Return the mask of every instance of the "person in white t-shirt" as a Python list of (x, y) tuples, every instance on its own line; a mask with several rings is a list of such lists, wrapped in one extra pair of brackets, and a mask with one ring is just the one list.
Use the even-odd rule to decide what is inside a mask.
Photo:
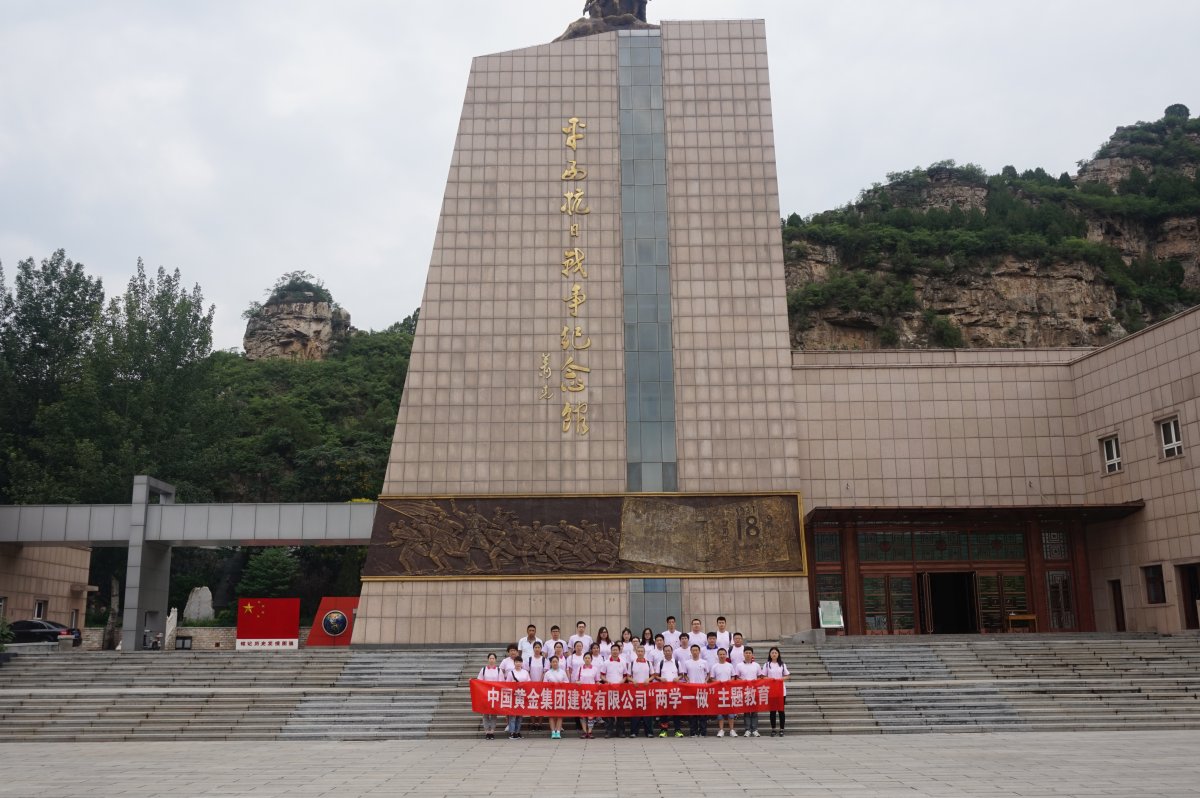
[(611, 639), (609, 631), (606, 626), (601, 626), (593, 643), (600, 645), (601, 658), (608, 659), (610, 648), (615, 641)]
[(510, 676), (514, 666), (514, 660), (520, 656), (517, 644), (513, 643), (508, 645), (507, 650), (507, 656), (499, 663), (499, 667), (503, 675), (505, 680), (510, 680)]
[(548, 657), (555, 655), (555, 644), (562, 643), (564, 653), (569, 651), (568, 645), (567, 641), (560, 636), (560, 627), (556, 625), (552, 625), (550, 633), (550, 637), (543, 642), (543, 652)]
[(706, 636), (701, 621), (697, 618), (693, 618), (690, 622), (690, 627), (688, 631), (692, 645), (699, 645), (702, 649), (705, 644)]
[(724, 648), (728, 652), (732, 644), (732, 636), (727, 627), (727, 620), (724, 615), (717, 618), (717, 647)]
[[(640, 643), (635, 646), (635, 659), (630, 663), (629, 680), (631, 684), (649, 684), (655, 671), (645, 656), (645, 647)], [(644, 732), (644, 736), (652, 737), (652, 718), (648, 716), (637, 716), (632, 719), (630, 737), (637, 737), (640, 730)]]
[(735, 632), (733, 636), (733, 643), (728, 652), (730, 661), (736, 666), (742, 664), (744, 657), (744, 642), (743, 635), (739, 632)]
[[(602, 672), (593, 662), (593, 657), (590, 652), (583, 655), (583, 663), (579, 669), (574, 682), (581, 684), (598, 684)], [(588, 739), (593, 738), (593, 729), (595, 722), (595, 716), (580, 716), (579, 721), (581, 729), (581, 738)]]
[[(749, 681), (762, 678), (762, 669), (755, 660), (753, 648), (748, 646), (744, 650), (744, 661), (735, 665), (736, 679)], [(746, 712), (744, 716), (744, 731), (746, 737), (759, 737), (757, 712)]]
[[(519, 656), (514, 660), (514, 665), (509, 677), (510, 681), (518, 683), (530, 682), (530, 675), (528, 671), (523, 668), (523, 659)], [(509, 715), (507, 729), (510, 739), (522, 739), (521, 728), (523, 718), (520, 714)]]
[(587, 633), (587, 624), (581, 620), (576, 623), (576, 632), (569, 637), (567, 648), (574, 652), (576, 642), (583, 642), (583, 652), (589, 652), (594, 639)]
[[(533, 645), (533, 653), (526, 666), (531, 682), (544, 682), (544, 675), (549, 666), (549, 659), (543, 653), (542, 643), (538, 642)], [(544, 718), (536, 717), (530, 717), (530, 730), (537, 730), (542, 728)]]
[(533, 645), (532, 653), (526, 665), (526, 669), (529, 673), (531, 682), (541, 682), (549, 664), (548, 659), (543, 652), (543, 648), (542, 643), (538, 642)]
[(667, 617), (666, 621), (667, 627), (662, 633), (665, 645), (671, 646), (673, 650), (678, 650), (680, 643), (680, 638), (681, 632), (676, 627), (677, 620), (673, 615)]
[[(681, 671), (684, 681), (694, 684), (703, 684), (710, 681), (710, 670), (707, 663), (701, 656), (701, 648), (697, 645), (692, 645), (690, 649), (691, 657), (685, 662)], [(693, 737), (700, 736), (707, 736), (707, 715), (690, 715), (689, 720), (689, 736)]]
[[(733, 680), (736, 674), (734, 665), (728, 660), (727, 651), (723, 648), (718, 648), (718, 660), (711, 670), (711, 680), (715, 682), (728, 682)], [(727, 723), (730, 736), (736, 737), (737, 733), (734, 727), (735, 714), (717, 714), (718, 730), (717, 737), (724, 737)]]
[[(620, 655), (620, 645), (615, 643), (610, 646), (610, 657), (601, 664), (601, 677), (604, 684), (621, 684), (627, 681), (629, 673), (629, 666)], [(605, 736), (610, 738), (618, 736), (626, 737), (624, 718), (612, 716), (605, 719), (606, 732)]]
[(536, 625), (530, 624), (527, 627), (527, 636), (518, 641), (518, 647), (522, 658), (527, 664), (533, 655), (534, 644), (543, 642), (537, 635)]
[(646, 658), (651, 664), (653, 669), (657, 671), (664, 658), (665, 639), (661, 633), (655, 636), (653, 645), (646, 648)]
[[(566, 673), (563, 669), (559, 657), (555, 656), (550, 658), (550, 665), (544, 676), (544, 681), (549, 684), (560, 684), (567, 683), (569, 679)], [(551, 716), (549, 720), (551, 739), (562, 739), (563, 718), (560, 716)]]
[[(663, 657), (659, 662), (657, 675), (655, 681), (667, 683), (671, 683), (679, 681), (681, 677), (672, 647), (664, 644), (663, 651)], [(680, 716), (676, 715), (672, 716), (659, 716), (659, 737), (664, 738), (668, 736), (669, 727), (673, 720), (674, 736), (682, 737)]]
[(709, 632), (707, 635), (707, 643), (702, 650), (702, 656), (708, 664), (710, 669), (718, 662), (718, 653), (719, 647), (716, 642), (716, 632)]
[(582, 667), (586, 650), (583, 641), (576, 641), (573, 645), (572, 652), (568, 655), (565, 670), (567, 671), (569, 678), (572, 682), (576, 681), (579, 668)]
[(635, 655), (635, 642), (631, 629), (627, 627), (622, 630), (620, 643), (621, 647), (621, 657), (628, 663), (634, 659)]
[[(496, 654), (488, 654), (487, 663), (479, 672), (476, 678), (485, 681), (505, 681), (505, 676), (501, 671), (497, 663)], [(486, 740), (493, 740), (496, 726), (496, 714), (482, 714), (482, 724)]]
[(690, 650), (691, 643), (689, 633), (681, 633), (679, 645), (675, 648), (673, 656), (681, 673), (687, 660), (691, 659)]
[[(783, 681), (784, 700), (786, 704), (786, 680), (790, 675), (788, 669), (781, 656), (780, 650), (776, 647), (772, 647), (768, 654), (768, 660), (763, 666), (763, 678), (778, 679)], [(769, 717), (772, 729), (771, 736), (776, 736), (776, 717), (778, 714), (779, 726), (778, 736), (785, 736), (785, 710), (770, 710)]]

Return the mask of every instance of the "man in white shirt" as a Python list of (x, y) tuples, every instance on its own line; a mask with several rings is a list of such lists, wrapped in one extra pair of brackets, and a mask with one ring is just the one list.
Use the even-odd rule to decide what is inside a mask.
[[(755, 660), (753, 648), (747, 646), (744, 650), (744, 659), (742, 663), (735, 665), (736, 679), (749, 681), (762, 678), (762, 672), (760, 666)], [(757, 712), (746, 712), (744, 716), (744, 729), (746, 737), (759, 737)]]
[[(644, 646), (639, 644), (635, 648), (635, 659), (629, 664), (629, 681), (634, 684), (649, 684), (653, 672), (650, 662), (646, 659)], [(651, 716), (637, 716), (632, 719), (630, 736), (637, 738), (640, 729), (644, 732), (645, 737), (652, 737)]]
[[(659, 666), (656, 681), (667, 683), (678, 682), (681, 677), (674, 650), (669, 646), (664, 645), (663, 658)], [(669, 727), (673, 721), (674, 737), (682, 737), (680, 716), (663, 715), (659, 717), (660, 738), (668, 737)]]
[(662, 633), (665, 645), (671, 646), (673, 650), (678, 650), (680, 642), (680, 638), (681, 632), (676, 629), (676, 619), (673, 615), (667, 617), (666, 621), (667, 627)]
[(535, 643), (543, 642), (537, 637), (535, 625), (529, 624), (527, 628), (527, 636), (518, 642), (518, 646), (523, 660), (527, 662), (532, 659), (533, 653), (533, 647)]
[(650, 663), (653, 671), (657, 672), (664, 658), (664, 648), (665, 644), (664, 635), (660, 634), (655, 636), (655, 646), (646, 650), (646, 658)]
[(727, 619), (723, 616), (717, 617), (717, 644), (718, 648), (724, 648), (728, 652), (732, 644), (732, 638), (727, 626)]
[(673, 655), (677, 666), (682, 674), (686, 660), (691, 659), (690, 650), (691, 641), (688, 633), (682, 633), (680, 637), (680, 644), (675, 650)]
[[(736, 673), (735, 668), (728, 658), (725, 648), (718, 648), (718, 662), (711, 669), (711, 682), (728, 682), (734, 680)], [(717, 714), (718, 730), (717, 737), (724, 737), (726, 723), (728, 723), (730, 736), (737, 737), (737, 733), (734, 727), (735, 714)]]
[(576, 623), (576, 633), (569, 638), (567, 647), (570, 651), (574, 651), (574, 644), (577, 642), (583, 642), (583, 648), (584, 652), (590, 652), (592, 647), (593, 639), (587, 632), (587, 624), (581, 620)]
[(571, 649), (568, 645), (567, 641), (560, 636), (560, 627), (556, 625), (552, 625), (550, 632), (550, 638), (544, 641), (543, 652), (546, 657), (550, 657), (555, 653), (555, 643), (562, 643), (564, 656), (570, 653)]
[[(681, 671), (685, 681), (694, 684), (703, 684), (710, 681), (708, 665), (701, 656), (699, 645), (692, 645), (690, 649), (690, 659), (686, 660)], [(690, 715), (689, 720), (689, 736), (707, 736), (707, 715)]]
[(716, 632), (709, 632), (707, 636), (707, 644), (702, 650), (702, 656), (708, 664), (710, 669), (718, 662), (718, 654), (719, 648), (716, 643)]
[(733, 645), (728, 649), (729, 660), (736, 666), (741, 664), (744, 659), (744, 640), (742, 634), (739, 632), (733, 634)]
[[(613, 644), (610, 649), (609, 658), (603, 661), (600, 666), (601, 681), (606, 684), (620, 684), (626, 681), (629, 674), (627, 663), (621, 658), (621, 648), (619, 644)], [(605, 719), (606, 732), (605, 737), (612, 738), (617, 736), (626, 737), (624, 718), (614, 716)]]
[(693, 618), (690, 623), (690, 628), (688, 632), (691, 640), (691, 644), (698, 645), (703, 649), (706, 636), (702, 626), (701, 620), (697, 618)]

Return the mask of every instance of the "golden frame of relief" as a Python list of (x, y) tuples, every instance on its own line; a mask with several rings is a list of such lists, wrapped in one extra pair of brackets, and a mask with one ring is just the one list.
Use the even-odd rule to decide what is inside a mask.
[(379, 499), (362, 581), (450, 579), (599, 579), (624, 577), (807, 576), (802, 497), (791, 492), (746, 492), (742, 493), (673, 493), (433, 496), (384, 496)]

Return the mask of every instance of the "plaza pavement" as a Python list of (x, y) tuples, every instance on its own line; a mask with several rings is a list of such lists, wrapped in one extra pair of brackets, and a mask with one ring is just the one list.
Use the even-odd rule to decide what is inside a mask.
[(924, 796), (1194, 796), (1200, 793), (1200, 731), (1140, 732), (991, 733), (801, 736), (780, 739), (552, 740), (527, 738), (519, 741), (243, 742), (16, 743), (0, 745), (0, 795), (27, 798), (189, 796), (338, 796), (501, 796), (523, 798), (535, 793), (573, 798), (662, 795), (679, 796)]

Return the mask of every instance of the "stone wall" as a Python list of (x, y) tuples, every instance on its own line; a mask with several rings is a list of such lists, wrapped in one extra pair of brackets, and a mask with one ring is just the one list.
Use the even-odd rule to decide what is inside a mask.
[[(192, 637), (192, 650), (201, 651), (234, 651), (236, 647), (236, 627), (185, 627), (177, 627), (175, 635), (187, 635)], [(96, 651), (101, 649), (103, 629), (99, 627), (90, 627), (82, 630), (83, 637), (81, 647), (84, 650)], [(305, 646), (310, 630), (307, 626), (300, 629), (300, 647)], [(166, 640), (165, 650), (170, 651), (174, 650), (174, 635)]]

